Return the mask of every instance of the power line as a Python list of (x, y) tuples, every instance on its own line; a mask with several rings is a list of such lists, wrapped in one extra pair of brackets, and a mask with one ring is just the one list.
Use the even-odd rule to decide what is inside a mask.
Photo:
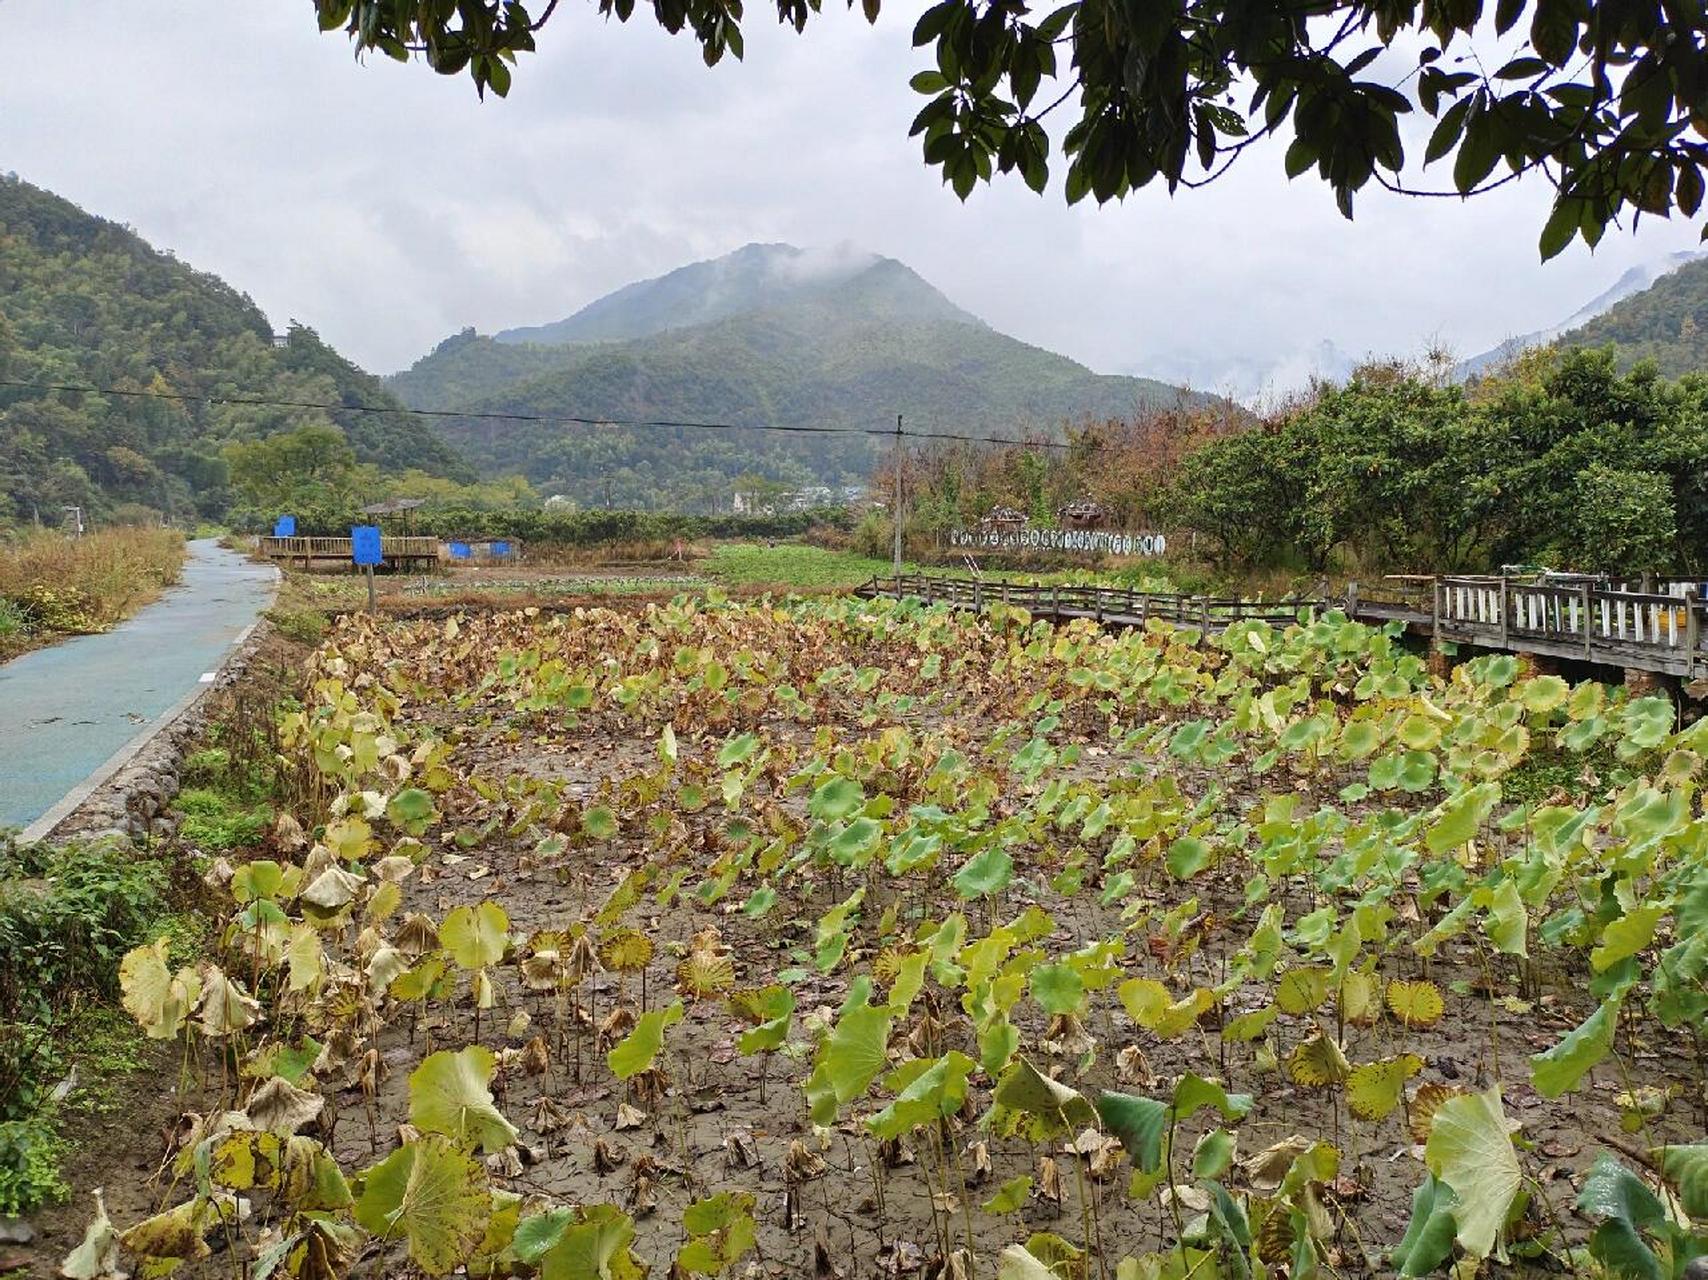
[[(0, 387), (54, 393), (69, 393), (205, 404), (214, 407), (228, 405), (247, 407), (295, 409), (472, 421), (517, 422), (545, 425), (770, 432), (792, 434), (894, 436), (892, 429), (791, 424), (743, 424), (723, 422), (616, 418), (433, 409), (322, 402), (239, 395), (207, 395), (145, 389), (123, 389), (0, 378)], [(905, 438), (1003, 445), (1014, 448), (1103, 450), (1107, 447), (1094, 441), (1041, 441), (945, 432), (902, 431)]]

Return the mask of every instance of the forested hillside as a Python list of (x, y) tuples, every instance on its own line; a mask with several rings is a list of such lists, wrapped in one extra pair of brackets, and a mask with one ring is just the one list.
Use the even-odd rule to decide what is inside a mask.
[(1624, 299), (1599, 316), (1560, 338), (1562, 345), (1591, 348), (1614, 344), (1619, 367), (1629, 368), (1641, 360), (1653, 360), (1662, 374), (1676, 378), (1687, 373), (1708, 371), (1708, 258), (1685, 264), (1642, 291)]
[[(886, 432), (901, 412), (911, 429), (1004, 436), (1059, 431), (1065, 423), (1122, 416), (1178, 402), (1186, 392), (1150, 379), (1098, 375), (1073, 361), (1001, 334), (960, 309), (899, 261), (877, 258), (856, 269), (767, 285), (757, 283), (754, 249), (782, 255), (777, 271), (796, 261), (787, 246), (753, 246), (719, 262), (740, 261), (741, 271), (678, 273), (620, 292), (541, 332), (565, 334), (656, 326), (659, 330), (623, 341), (520, 343), (460, 333), (390, 384), (411, 405), (482, 413), (627, 420), (710, 421), (747, 426), (853, 429), (857, 435), (587, 426), (469, 418), (439, 423), (447, 438), (489, 475), (521, 470), (537, 488), (590, 502), (692, 509), (727, 506), (734, 478), (754, 473), (793, 485), (857, 483), (866, 477), (884, 442), (861, 431)], [(685, 327), (671, 318), (752, 303), (752, 308)], [(696, 300), (685, 292), (684, 273), (714, 293)]]
[(304, 326), (292, 324), (285, 346), (275, 346), (270, 321), (248, 298), (219, 279), (154, 249), (132, 232), (12, 176), (0, 177), (0, 379), (231, 399), (221, 404), (160, 398), (41, 391), (0, 384), (0, 521), (58, 521), (63, 505), (78, 504), (96, 515), (159, 513), (176, 518), (219, 517), (233, 500), (225, 446), (307, 426), (342, 427), (357, 458), (393, 472), (413, 467), (440, 476), (465, 479), (471, 473), (453, 449), (411, 415), (337, 412), (246, 405), (245, 398), (402, 408), (379, 381), (356, 368)]

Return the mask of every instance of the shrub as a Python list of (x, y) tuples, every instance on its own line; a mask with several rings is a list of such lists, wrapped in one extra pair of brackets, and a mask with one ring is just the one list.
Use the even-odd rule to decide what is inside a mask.
[(29, 1213), (42, 1204), (63, 1199), (70, 1191), (60, 1175), (60, 1161), (66, 1145), (46, 1116), (35, 1116), (25, 1120), (0, 1121), (0, 1216), (19, 1216)]

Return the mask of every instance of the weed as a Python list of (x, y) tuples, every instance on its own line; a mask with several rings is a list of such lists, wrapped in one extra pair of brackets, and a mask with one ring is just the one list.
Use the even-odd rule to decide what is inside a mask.
[(41, 1205), (63, 1199), (69, 1191), (60, 1174), (60, 1162), (67, 1145), (44, 1114), (23, 1120), (0, 1122), (0, 1215), (16, 1216), (29, 1213)]
[(226, 852), (258, 843), (267, 828), (270, 815), (265, 805), (244, 802), (227, 791), (206, 787), (188, 787), (174, 801), (174, 807), (183, 817), (180, 835), (184, 842), (209, 852)]
[(277, 607), (268, 611), (267, 616), (282, 636), (296, 643), (312, 646), (320, 644), (331, 622), (325, 613), (312, 608), (289, 608)]

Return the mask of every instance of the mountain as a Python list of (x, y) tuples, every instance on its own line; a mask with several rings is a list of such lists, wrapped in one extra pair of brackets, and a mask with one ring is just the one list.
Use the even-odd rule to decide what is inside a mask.
[[(821, 254), (784, 245), (753, 245), (622, 289), (555, 323), (486, 337), (464, 330), (388, 383), (411, 406), (465, 413), (439, 422), (447, 439), (488, 474), (520, 469), (537, 487), (590, 502), (707, 507), (728, 505), (735, 478), (753, 473), (797, 485), (855, 483), (867, 476), (900, 412), (912, 430), (1010, 437), (1027, 432), (1058, 432), (1064, 421), (1129, 415), (1190, 394), (1150, 379), (1096, 374), (1076, 362), (1002, 334), (958, 307), (900, 261), (847, 250)], [(577, 425), (560, 419), (717, 423), (788, 428), (789, 432)], [(542, 416), (559, 421), (532, 423), (478, 415)]]
[[(565, 319), (546, 325), (502, 330), (494, 336), (498, 342), (554, 345), (573, 342), (618, 341), (711, 322), (726, 317), (785, 304), (840, 285), (879, 263), (877, 255), (848, 247), (826, 250), (806, 250), (785, 244), (750, 244), (726, 256), (681, 267), (661, 277), (633, 283), (599, 299)], [(946, 314), (972, 324), (980, 322), (937, 295)]]
[[(319, 339), (312, 329), (294, 324), (282, 340), (254, 302), (213, 275), (194, 270), (130, 231), (12, 175), (0, 176), (0, 378), (14, 383), (82, 385), (146, 394), (100, 395), (0, 385), (0, 524), (36, 517), (57, 523), (62, 505), (76, 504), (102, 516), (123, 505), (180, 518), (220, 516), (231, 501), (222, 446), (329, 419), (318, 410), (243, 404), (247, 400), (369, 405), (400, 410), (397, 414), (332, 413), (358, 457), (393, 473), (411, 467), (457, 480), (471, 477), (467, 464), (384, 387)], [(220, 404), (174, 396), (226, 398)]]
[(1640, 360), (1653, 360), (1664, 376), (1677, 377), (1687, 373), (1708, 371), (1708, 257), (1691, 256), (1691, 260), (1652, 283), (1648, 288), (1625, 298), (1559, 339), (1562, 345), (1593, 348), (1614, 345), (1620, 369), (1627, 369)]
[(1493, 348), (1459, 363), (1454, 374), (1461, 380), (1475, 376), (1490, 368), (1504, 363), (1523, 351), (1535, 347), (1544, 346), (1580, 329), (1624, 300), (1647, 290), (1688, 264), (1702, 260), (1703, 254), (1685, 251), (1667, 255), (1654, 261), (1637, 265), (1627, 270), (1607, 289), (1560, 322), (1547, 328), (1510, 338)]

